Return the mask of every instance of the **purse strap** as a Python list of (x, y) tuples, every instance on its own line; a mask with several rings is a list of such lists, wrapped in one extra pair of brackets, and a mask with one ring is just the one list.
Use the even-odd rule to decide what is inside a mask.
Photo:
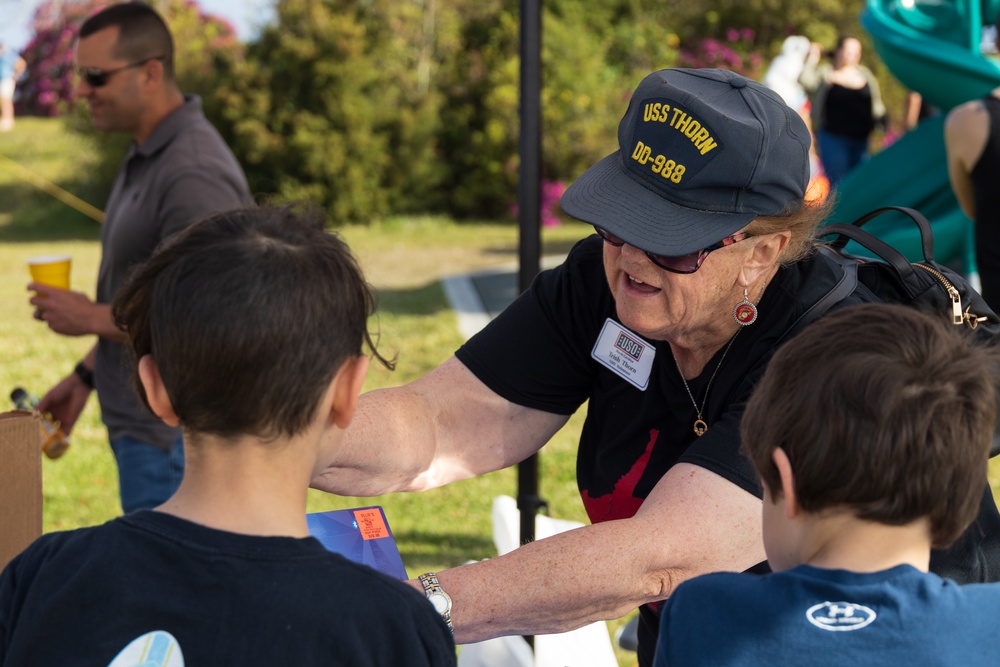
[[(849, 240), (853, 240), (879, 255), (887, 261), (891, 261), (887, 255), (903, 256), (898, 251), (865, 231), (859, 237), (857, 233), (865, 223), (878, 216), (893, 211), (900, 213), (911, 219), (918, 227), (921, 239), (921, 247), (924, 261), (933, 262), (933, 231), (930, 223), (924, 215), (915, 209), (909, 207), (895, 206), (888, 206), (876, 209), (857, 219), (848, 225), (841, 223), (830, 224), (820, 228), (819, 232), (820, 236), (827, 236), (835, 233), (841, 235), (830, 244), (838, 250), (843, 248)], [(875, 246), (870, 248), (869, 241)], [(853, 226), (855, 230), (846, 229)]]
[(914, 275), (915, 270), (911, 262), (899, 251), (884, 241), (861, 229), (864, 224), (873, 218), (891, 211), (901, 213), (911, 219), (918, 227), (921, 237), (921, 247), (925, 262), (933, 264), (933, 235), (930, 223), (922, 214), (912, 208), (895, 206), (889, 206), (876, 209), (849, 224), (835, 223), (819, 228), (818, 237), (838, 235), (829, 245), (836, 251), (842, 251), (849, 240), (856, 242), (890, 265), (903, 283), (916, 287), (920, 286), (920, 278)]

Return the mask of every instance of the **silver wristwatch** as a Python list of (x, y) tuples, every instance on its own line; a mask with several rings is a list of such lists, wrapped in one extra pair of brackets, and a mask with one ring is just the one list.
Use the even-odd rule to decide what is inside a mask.
[(452, 601), (450, 597), (442, 588), (437, 578), (436, 573), (431, 572), (419, 575), (418, 579), (424, 587), (425, 595), (447, 625), (450, 631), (454, 632), (451, 617)]

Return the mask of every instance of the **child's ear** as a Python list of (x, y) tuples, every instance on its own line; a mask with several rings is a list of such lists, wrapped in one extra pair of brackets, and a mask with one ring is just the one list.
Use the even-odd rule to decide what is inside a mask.
[(139, 377), (145, 392), (148, 404), (154, 413), (169, 426), (178, 427), (179, 422), (162, 380), (159, 370), (154, 358), (150, 355), (145, 355), (139, 359), (138, 368)]
[(789, 458), (782, 448), (778, 447), (772, 453), (772, 459), (779, 472), (781, 483), (781, 491), (785, 504), (785, 514), (788, 519), (793, 519), (799, 513), (800, 509), (798, 506), (794, 480), (794, 474), (792, 470)]
[(331, 416), (335, 424), (342, 429), (346, 429), (352, 420), (357, 406), (358, 398), (361, 392), (370, 362), (369, 358), (364, 355), (358, 355), (344, 363), (338, 371), (331, 384), (332, 399), (331, 410)]

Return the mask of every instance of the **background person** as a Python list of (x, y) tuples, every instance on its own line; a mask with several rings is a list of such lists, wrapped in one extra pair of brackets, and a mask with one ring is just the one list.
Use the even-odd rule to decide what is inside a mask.
[(997, 662), (992, 637), (993, 620), (1000, 615), (1000, 584), (961, 585), (928, 572), (931, 546), (946, 547), (974, 520), (987, 473), (988, 455), (996, 419), (997, 348), (973, 344), (965, 329), (901, 305), (867, 304), (837, 311), (806, 329), (776, 353), (746, 408), (741, 427), (743, 445), (763, 482), (763, 541), (774, 573), (760, 577), (728, 573), (709, 574), (681, 584), (664, 605), (655, 666), (679, 665), (748, 666), (770, 663), (794, 665), (891, 664), (985, 665)]
[(113, 304), (114, 320), (126, 331), (143, 399), (158, 416), (184, 430), (188, 466), (176, 495), (155, 510), (138, 511), (100, 526), (42, 536), (0, 574), (0, 664), (6, 665), (115, 664), (154, 664), (134, 658), (125, 662), (126, 647), (145, 642), (169, 649), (186, 665), (425, 666), (455, 665), (455, 647), (448, 628), (422, 596), (397, 580), (325, 550), (309, 533), (306, 522), (307, 485), (324, 450), (335, 448), (352, 417), (369, 362), (362, 348), (373, 345), (366, 326), (375, 301), (345, 243), (323, 230), (322, 219), (310, 220), (285, 209), (250, 209), (225, 212), (189, 228), (166, 245), (123, 286)]
[(872, 72), (861, 63), (862, 47), (859, 40), (850, 36), (842, 36), (838, 41), (833, 57), (833, 63), (820, 65), (821, 45), (813, 43), (798, 81), (812, 94), (812, 128), (816, 134), (820, 159), (831, 188), (835, 187), (847, 174), (870, 155), (870, 136), (876, 125), (885, 126), (886, 112), (877, 80)]
[(912, 90), (907, 92), (904, 101), (903, 128), (903, 132), (907, 132), (916, 128), (922, 121), (940, 114), (940, 110), (936, 107), (927, 103), (921, 94)]
[(774, 91), (794, 110), (798, 112), (808, 103), (808, 97), (799, 79), (810, 51), (811, 45), (807, 37), (800, 35), (790, 35), (784, 39), (780, 52), (769, 64), (761, 83)]
[(786, 104), (800, 115), (810, 132), (811, 141), (810, 148), (810, 181), (807, 190), (807, 199), (824, 200), (829, 190), (829, 183), (824, 174), (815, 146), (815, 138), (812, 133), (811, 120), (811, 106), (809, 98), (799, 80), (811, 47), (809, 39), (801, 35), (793, 35), (785, 38), (781, 51), (771, 62), (761, 82), (780, 96)]
[(16, 88), (16, 83), (26, 68), (26, 61), (18, 54), (9, 50), (5, 44), (0, 43), (0, 131), (8, 131), (13, 129), (15, 120), (14, 104), (13, 100)]
[[(657, 605), (682, 581), (705, 572), (749, 569), (765, 560), (761, 537), (760, 490), (753, 469), (740, 452), (739, 427), (743, 409), (775, 346), (800, 328), (799, 318), (831, 289), (843, 273), (823, 255), (811, 254), (811, 237), (827, 209), (804, 201), (809, 174), (809, 133), (801, 118), (772, 91), (730, 71), (669, 69), (652, 73), (640, 83), (618, 128), (619, 149), (589, 169), (570, 186), (560, 201), (566, 213), (597, 226), (599, 233), (577, 243), (561, 266), (541, 273), (528, 290), (439, 367), (408, 385), (365, 393), (343, 444), (311, 485), (344, 496), (427, 489), (514, 465), (540, 449), (585, 402), (588, 407), (577, 456), (578, 487), (592, 524), (531, 543), (502, 556), (436, 573), (441, 588), (451, 597), (450, 612), (459, 644), (505, 635), (562, 632), (599, 620), (621, 617), (640, 605), (639, 664), (651, 666), (659, 624)], [(980, 536), (947, 558), (970, 574), (997, 545)], [(987, 489), (982, 488), (985, 513), (998, 516)], [(867, 298), (856, 292), (844, 305)]]
[(67, 432), (71, 430), (95, 386), (119, 472), (122, 509), (126, 512), (155, 506), (168, 499), (179, 484), (183, 470), (183, 449), (180, 431), (163, 423), (140, 404), (130, 387), (123, 334), (112, 325), (109, 304), (132, 266), (147, 259), (162, 240), (212, 213), (252, 203), (244, 173), (223, 140), (202, 114), (200, 99), (182, 95), (174, 78), (172, 37), (161, 17), (146, 4), (132, 3), (109, 6), (83, 23), (75, 59), (81, 77), (75, 94), (89, 104), (94, 128), (109, 132), (128, 132), (134, 138), (108, 199), (101, 235), (102, 255), (95, 302), (82, 294), (31, 283), (27, 287), (37, 293), (29, 302), (36, 306), (36, 316), (61, 335), (98, 335), (98, 342), (72, 372), (40, 399), (39, 409), (51, 412)]
[(992, 310), (1000, 309), (1000, 190), (996, 186), (1000, 173), (1000, 86), (978, 100), (969, 101), (952, 109), (946, 117), (944, 135), (951, 187), (963, 211), (969, 219), (974, 221), (975, 254), (981, 287), (980, 292)]

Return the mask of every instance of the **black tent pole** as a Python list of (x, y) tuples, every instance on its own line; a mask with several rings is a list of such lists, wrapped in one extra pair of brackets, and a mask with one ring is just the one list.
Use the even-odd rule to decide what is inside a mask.
[[(519, 146), (520, 160), (519, 183), (519, 261), (518, 292), (525, 291), (540, 269), (541, 135), (541, 0), (520, 0), (520, 139)], [(538, 495), (538, 455), (534, 454), (518, 464), (518, 490), (517, 505), (520, 511), (520, 539), (522, 545), (535, 539), (535, 517), (543, 502)]]

